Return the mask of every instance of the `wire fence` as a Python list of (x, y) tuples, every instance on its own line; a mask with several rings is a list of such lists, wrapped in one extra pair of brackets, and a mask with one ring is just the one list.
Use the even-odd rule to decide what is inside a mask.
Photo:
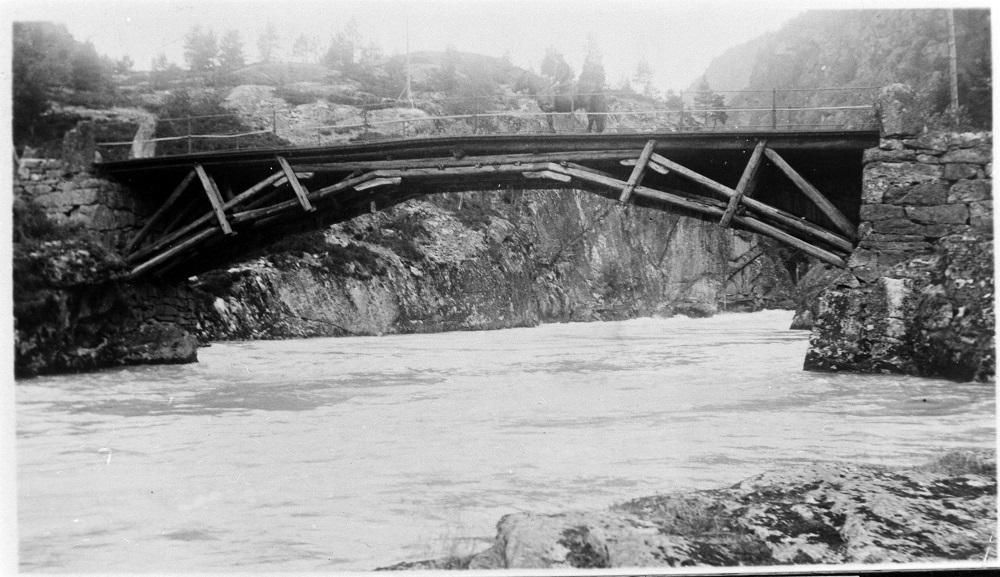
[[(826, 130), (869, 129), (876, 127), (875, 94), (879, 87), (825, 87), (804, 89), (743, 90), (703, 92), (682, 92), (662, 101), (630, 93), (610, 92), (587, 94), (513, 94), (497, 96), (448, 96), (420, 100), (419, 106), (409, 99), (379, 99), (350, 105), (348, 117), (305, 119), (295, 106), (276, 106), (247, 112), (164, 118), (157, 119), (157, 132), (171, 135), (98, 143), (111, 156), (123, 157), (123, 147), (131, 147), (131, 156), (163, 156), (223, 149), (249, 149), (336, 144), (443, 136), (593, 132), (617, 134), (660, 132), (818, 131)], [(224, 133), (198, 132), (197, 124), (225, 118), (234, 119), (237, 126), (251, 129)], [(183, 146), (160, 147), (156, 144), (181, 142)]]

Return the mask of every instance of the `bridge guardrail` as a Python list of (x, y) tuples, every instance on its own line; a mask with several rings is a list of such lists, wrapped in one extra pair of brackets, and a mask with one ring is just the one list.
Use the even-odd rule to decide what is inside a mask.
[[(823, 87), (809, 88), (699, 92), (682, 92), (671, 101), (672, 107), (662, 105), (630, 110), (627, 104), (643, 100), (656, 102), (637, 95), (612, 91), (600, 93), (571, 95), (571, 112), (546, 111), (544, 99), (532, 94), (511, 94), (494, 97), (477, 96), (437, 98), (417, 108), (405, 99), (382, 99), (356, 106), (361, 121), (307, 124), (280, 126), (279, 119), (295, 109), (272, 109), (270, 126), (247, 131), (222, 134), (194, 132), (197, 120), (245, 117), (238, 113), (219, 114), (157, 119), (158, 123), (182, 123), (187, 133), (144, 139), (140, 143), (186, 142), (186, 146), (172, 155), (208, 150), (261, 148), (240, 140), (258, 136), (271, 135), (292, 142), (291, 146), (332, 144), (356, 141), (395, 140), (441, 135), (542, 134), (557, 132), (587, 132), (588, 121), (602, 119), (605, 133), (684, 132), (712, 132), (864, 129), (876, 126), (874, 93), (879, 87)], [(575, 102), (599, 94), (608, 98), (608, 110), (588, 110), (584, 107), (577, 108)], [(732, 105), (698, 106), (699, 98), (703, 103), (710, 94), (729, 96)], [(377, 112), (394, 109), (410, 115), (400, 118), (379, 119)], [(134, 145), (137, 141), (98, 142), (106, 150)], [(427, 114), (426, 108), (448, 111), (453, 107), (474, 111), (457, 114)], [(828, 104), (816, 101), (822, 95), (833, 93), (863, 95), (835, 98)], [(510, 109), (511, 105), (530, 107), (533, 102), (535, 110)]]

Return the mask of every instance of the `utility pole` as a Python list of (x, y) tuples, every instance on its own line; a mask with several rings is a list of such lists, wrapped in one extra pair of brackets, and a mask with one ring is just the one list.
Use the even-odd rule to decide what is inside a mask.
[(406, 23), (406, 85), (405, 89), (406, 97), (409, 102), (411, 108), (415, 108), (412, 95), (411, 86), (411, 68), (410, 53), (409, 32), (408, 17)]
[(959, 118), (959, 106), (958, 85), (957, 62), (956, 37), (954, 15), (954, 9), (948, 9), (949, 41), (950, 91), (950, 108), (953, 120), (957, 125)]

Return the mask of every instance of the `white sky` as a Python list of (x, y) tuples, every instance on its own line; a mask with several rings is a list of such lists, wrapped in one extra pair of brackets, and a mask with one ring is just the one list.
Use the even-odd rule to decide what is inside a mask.
[[(50, 20), (65, 23), (76, 39), (93, 41), (99, 53), (118, 58), (128, 53), (140, 69), (148, 69), (153, 56), (162, 52), (172, 61), (182, 65), (183, 35), (197, 23), (220, 34), (231, 28), (240, 31), (248, 60), (256, 60), (256, 38), (268, 23), (273, 23), (282, 37), (282, 49), (286, 51), (299, 34), (315, 37), (324, 50), (333, 34), (353, 17), (364, 41), (373, 40), (389, 54), (405, 52), (408, 27), (411, 51), (442, 50), (450, 44), (462, 51), (498, 56), (509, 53), (514, 64), (537, 69), (548, 45), (556, 46), (579, 73), (588, 34), (595, 36), (602, 51), (609, 84), (615, 87), (623, 76), (632, 74), (642, 55), (650, 62), (659, 88), (684, 89), (698, 79), (712, 59), (729, 48), (775, 29), (808, 8), (930, 7), (956, 5), (952, 0), (741, 0), (464, 0), (324, 0), (201, 0), (7, 0), (13, 20)], [(983, 1), (971, 0), (959, 5), (985, 5)]]
[(78, 40), (91, 40), (99, 52), (116, 58), (129, 54), (139, 69), (148, 69), (152, 58), (159, 52), (181, 65), (184, 34), (197, 23), (220, 34), (228, 29), (240, 30), (248, 60), (256, 59), (256, 37), (268, 22), (277, 26), (285, 51), (299, 34), (316, 37), (324, 49), (332, 35), (353, 17), (363, 38), (380, 44), (387, 54), (405, 53), (408, 22), (411, 51), (442, 50), (450, 44), (463, 51), (499, 56), (508, 51), (514, 64), (537, 69), (547, 46), (555, 45), (579, 73), (587, 37), (593, 33), (601, 47), (609, 83), (616, 86), (623, 75), (630, 75), (644, 54), (654, 70), (656, 83), (662, 88), (685, 88), (696, 80), (713, 58), (728, 48), (778, 27), (802, 10), (801, 3), (710, 0), (625, 1), (621, 0), (584, 1), (466, 0), (411, 1), (391, 0), (312, 1), (144, 0), (44, 0), (40, 1), (14, 0), (13, 19), (63, 21)]

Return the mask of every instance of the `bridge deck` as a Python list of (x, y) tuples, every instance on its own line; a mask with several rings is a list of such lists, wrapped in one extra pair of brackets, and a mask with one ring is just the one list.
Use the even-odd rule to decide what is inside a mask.
[(676, 211), (765, 234), (834, 264), (842, 264), (850, 250), (859, 210), (862, 150), (878, 145), (878, 132), (866, 131), (715, 133), (509, 135), (442, 137), (331, 146), (216, 152), (100, 163), (98, 169), (127, 185), (151, 213), (141, 233), (128, 244), (134, 274), (191, 274), (236, 258), (291, 232), (323, 226), (428, 193), (506, 188), (588, 190), (615, 200)]
[(756, 140), (767, 139), (770, 148), (778, 150), (859, 152), (878, 144), (879, 134), (877, 130), (806, 131), (764, 131), (740, 133), (722, 132), (599, 134), (489, 135), (448, 137), (433, 137), (312, 147), (289, 147), (266, 149), (220, 151), (97, 163), (100, 169), (111, 175), (189, 168), (192, 164), (232, 166), (272, 162), (277, 154), (298, 162), (351, 161), (429, 158), (451, 156), (458, 149), (468, 156), (596, 150), (640, 150), (649, 139), (656, 139), (658, 152), (681, 153), (692, 151), (734, 151), (752, 149)]

